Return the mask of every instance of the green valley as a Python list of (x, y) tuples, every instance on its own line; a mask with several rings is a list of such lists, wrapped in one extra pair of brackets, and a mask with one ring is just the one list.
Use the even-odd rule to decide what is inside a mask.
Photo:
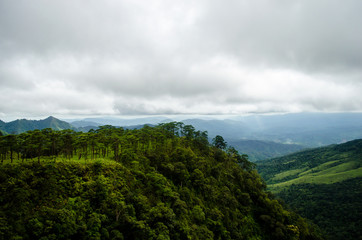
[(259, 172), (265, 180), (270, 190), (305, 217), (310, 219), (324, 229), (329, 235), (329, 239), (361, 239), (362, 220), (362, 205), (360, 201), (362, 198), (362, 140), (355, 140), (343, 144), (335, 145), (308, 150), (278, 158), (256, 163)]

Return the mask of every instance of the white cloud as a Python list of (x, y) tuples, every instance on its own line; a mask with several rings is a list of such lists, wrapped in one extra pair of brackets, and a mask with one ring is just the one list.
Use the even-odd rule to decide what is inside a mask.
[(141, 1), (52, 1), (38, 0), (30, 2), (24, 0), (16, 1), (5, 0), (0, 3), (0, 115), (35, 116), (66, 114), (237, 114), (249, 112), (326, 111), (362, 111), (362, 101), (359, 95), (362, 90), (361, 80), (362, 48), (362, 33), (359, 29), (362, 18), (360, 11), (362, 3), (356, 0), (338, 1), (334, 0), (302, 1), (192, 1), (172, 2), (163, 0)]

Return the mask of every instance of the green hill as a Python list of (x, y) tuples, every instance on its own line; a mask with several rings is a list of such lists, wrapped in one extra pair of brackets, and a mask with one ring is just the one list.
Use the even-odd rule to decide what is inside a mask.
[(268, 185), (269, 189), (283, 199), (288, 204), (297, 210), (301, 215), (310, 219), (328, 232), (330, 239), (362, 239), (362, 206), (361, 202), (362, 196), (362, 140), (355, 140), (343, 144), (335, 145), (309, 150), (262, 162), (257, 162), (257, 169)]
[(244, 153), (248, 155), (250, 160), (253, 161), (264, 160), (268, 159), (282, 156), (288, 154), (302, 150), (304, 147), (300, 145), (294, 144), (286, 144), (278, 143), (270, 141), (252, 140), (236, 140), (230, 141), (229, 139), (228, 143), (236, 148), (239, 152)]
[(223, 150), (209, 144), (207, 133), (194, 130), (192, 126), (179, 123), (169, 123), (153, 127), (147, 126), (140, 129), (127, 129), (103, 126), (96, 130), (86, 133), (65, 130), (61, 131), (37, 130), (14, 136), (10, 135), (1, 137), (0, 156), (4, 162), (0, 166), (0, 239), (252, 239), (322, 239), (316, 229), (299, 216), (283, 208), (281, 204), (265, 191), (265, 185), (248, 160), (233, 149)]
[(64, 121), (62, 121), (51, 116), (47, 118), (42, 120), (34, 120), (20, 119), (6, 123), (0, 124), (0, 130), (2, 130), (8, 133), (13, 134), (19, 134), (28, 131), (38, 129), (42, 130), (40, 129), (50, 128), (56, 130), (71, 129), (75, 129), (72, 125)]

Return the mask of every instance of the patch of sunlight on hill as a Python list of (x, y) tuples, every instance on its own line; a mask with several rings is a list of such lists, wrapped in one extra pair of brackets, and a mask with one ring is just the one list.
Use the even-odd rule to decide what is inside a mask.
[(336, 161), (330, 161), (319, 165), (319, 166), (309, 169), (308, 170), (303, 172), (299, 174), (300, 177), (305, 175), (312, 174), (317, 173), (315, 172), (320, 172), (324, 170), (329, 169), (334, 166), (330, 166), (332, 165), (336, 165), (335, 166), (341, 161), (338, 160), (334, 160)]
[(291, 176), (298, 175), (300, 173), (304, 173), (304, 171), (308, 168), (305, 168), (301, 169), (295, 169), (283, 172), (275, 175), (271, 180), (274, 181), (278, 181), (286, 178)]
[[(272, 184), (268, 187), (273, 191), (277, 191), (282, 188), (294, 184), (302, 184), (306, 183), (317, 184), (331, 184), (358, 177), (362, 177), (362, 168), (358, 162), (352, 161), (353, 162), (344, 163), (321, 171), (315, 172), (309, 170), (307, 174), (303, 173), (303, 175), (297, 178), (287, 181), (280, 183)], [(316, 168), (322, 168), (326, 166), (319, 166)]]

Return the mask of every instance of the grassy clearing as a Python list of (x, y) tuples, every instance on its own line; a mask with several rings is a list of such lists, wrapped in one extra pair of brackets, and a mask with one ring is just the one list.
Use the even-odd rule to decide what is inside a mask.
[(283, 172), (280, 173), (275, 175), (271, 180), (274, 181), (279, 181), (288, 177), (296, 175), (300, 173), (306, 172), (304, 171), (308, 168), (304, 168), (302, 169), (295, 169)]
[[(351, 162), (340, 164), (336, 166), (326, 169), (322, 171), (315, 172), (308, 170), (308, 173), (300, 174), (300, 177), (287, 181), (280, 183), (273, 184), (269, 185), (271, 190), (276, 191), (281, 188), (289, 186), (293, 184), (302, 184), (306, 183), (317, 184), (331, 184), (358, 177), (362, 177), (362, 168), (359, 163), (355, 161), (351, 161)], [(325, 164), (321, 167), (324, 168), (329, 164)]]
[(336, 161), (331, 161), (321, 164), (318, 166), (307, 170), (299, 174), (299, 176), (302, 176), (312, 174), (323, 171), (324, 170), (331, 168), (331, 165), (338, 165), (339, 160), (334, 160)]

